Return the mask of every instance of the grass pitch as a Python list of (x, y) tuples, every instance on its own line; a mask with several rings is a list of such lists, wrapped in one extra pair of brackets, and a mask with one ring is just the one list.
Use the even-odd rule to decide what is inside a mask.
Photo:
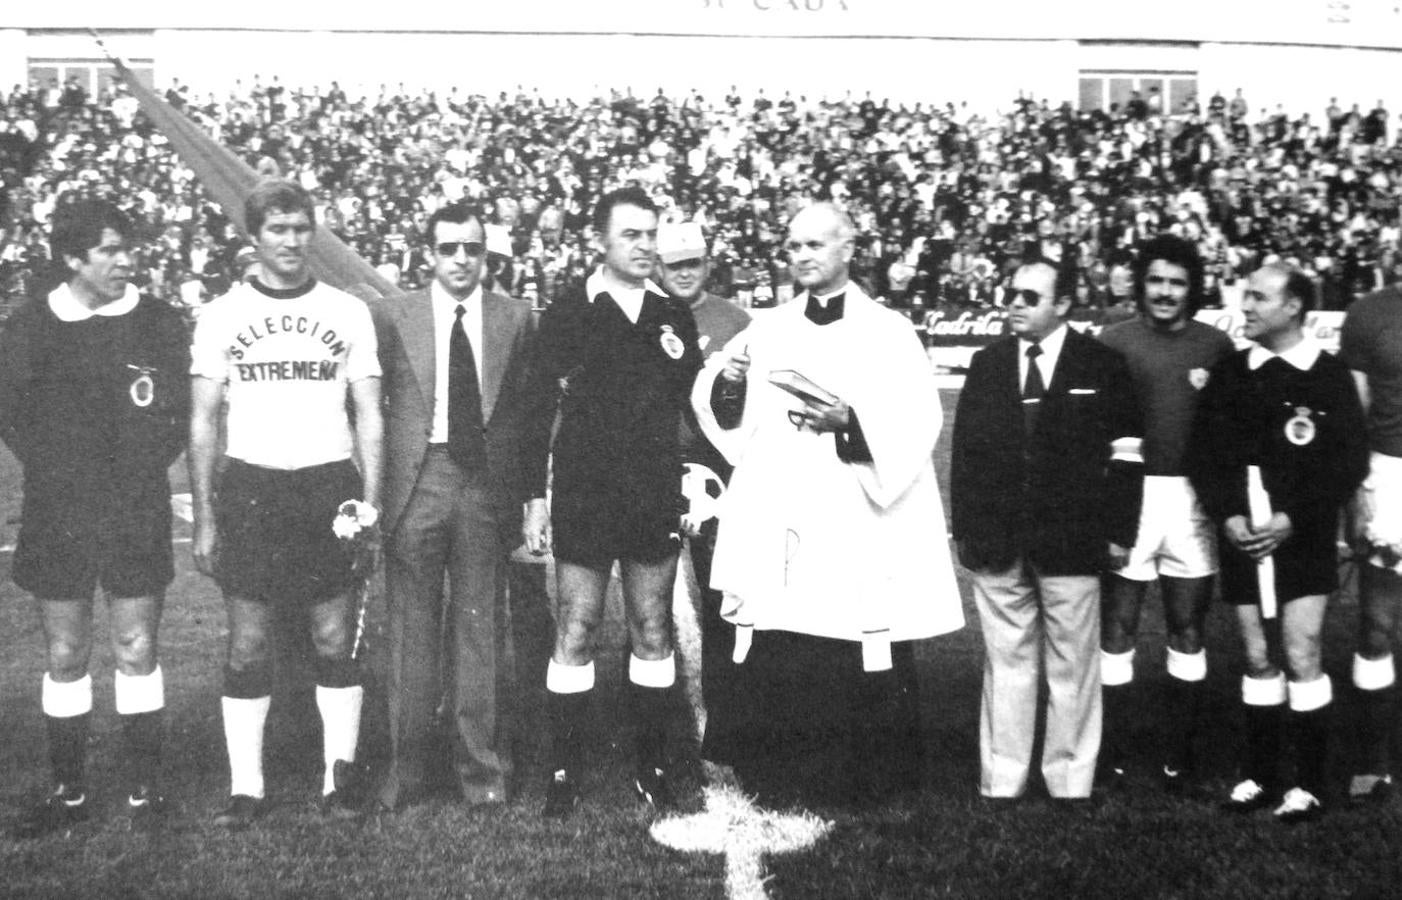
[[(632, 798), (627, 782), (630, 740), (616, 724), (625, 642), (615, 620), (601, 652), (593, 764), (584, 784), (586, 800), (574, 817), (559, 823), (539, 819), (544, 780), (534, 728), (523, 743), (521, 793), (503, 809), (469, 809), (449, 799), (436, 799), (395, 816), (326, 826), (313, 811), (320, 780), (320, 729), (306, 690), (286, 689), (277, 697), (267, 733), (268, 787), (276, 806), (253, 830), (228, 836), (208, 824), (227, 797), (227, 773), (219, 711), (224, 622), (218, 591), (190, 566), (187, 527), (177, 528), (177, 576), (168, 596), (160, 641), (168, 699), (167, 790), (179, 805), (167, 827), (155, 833), (130, 831), (114, 766), (119, 738), (111, 697), (111, 653), (99, 639), (92, 666), (97, 693), (89, 778), (95, 801), (92, 820), (70, 833), (22, 843), (0, 835), (0, 897), (266, 898), (413, 897), (522, 898), (718, 898), (726, 896), (725, 861), (716, 854), (673, 852), (649, 838), (650, 817)], [(1231, 819), (1215, 809), (1233, 780), (1238, 731), (1239, 650), (1226, 609), (1214, 608), (1209, 623), (1211, 731), (1202, 745), (1204, 796), (1188, 799), (1167, 798), (1155, 784), (1164, 634), (1156, 602), (1144, 610), (1138, 686), (1143, 700), (1136, 790), (1072, 810), (1053, 805), (1035, 783), (1026, 800), (1010, 806), (990, 806), (977, 796), (977, 716), (983, 650), (976, 617), (965, 590), (968, 628), (924, 644), (919, 651), (927, 751), (927, 788), (892, 804), (861, 810), (814, 810), (834, 826), (811, 850), (767, 858), (765, 890), (775, 898), (1015, 897), (1019, 898), (1402, 897), (1402, 802), (1351, 809), (1336, 795), (1321, 822), (1287, 829), (1263, 815)], [(0, 671), (0, 826), (6, 825), (46, 787), (47, 769), (38, 686), (43, 663), (39, 625), (30, 600), (6, 580), (0, 587), (0, 629), (6, 649)], [(1356, 606), (1347, 590), (1331, 606), (1326, 633), (1325, 664), (1335, 683), (1336, 782), (1342, 787), (1353, 712), (1348, 684)], [(688, 713), (678, 702), (674, 732), (685, 803), (694, 812), (703, 804)], [(13, 544), (19, 509), (18, 473), (11, 458), (0, 458), (0, 545)], [(369, 719), (362, 744), (372, 760), (383, 754), (384, 727)], [(946, 431), (936, 460), (944, 477), (955, 393), (946, 391)], [(539, 722), (538, 690), (525, 691), (528, 721)], [(382, 611), (372, 607), (371, 638), (383, 625)], [(98, 603), (97, 635), (105, 635), (105, 612)], [(8, 575), (9, 552), (0, 553), (0, 575)]]

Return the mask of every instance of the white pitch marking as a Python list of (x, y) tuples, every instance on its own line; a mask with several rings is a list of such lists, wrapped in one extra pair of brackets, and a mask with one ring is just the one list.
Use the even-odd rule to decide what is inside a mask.
[[(831, 829), (833, 824), (805, 811), (797, 814), (782, 814), (760, 809), (736, 787), (713, 783), (704, 789), (706, 809), (703, 813), (660, 819), (651, 826), (650, 833), (657, 842), (684, 852), (723, 853), (726, 861), (726, 891), (728, 900), (765, 900), (763, 858), (765, 854), (791, 852), (808, 848)], [(683, 550), (673, 591), (673, 614), (682, 685), (698, 740), (703, 737), (706, 715), (701, 689), (701, 633), (698, 612), (701, 602), (689, 552)]]
[(833, 824), (808, 812), (785, 814), (762, 810), (735, 787), (713, 784), (704, 789), (705, 812), (657, 820), (650, 828), (651, 836), (660, 843), (684, 852), (723, 853), (726, 863), (726, 892), (729, 900), (765, 900), (769, 897), (764, 886), (763, 857), (767, 854), (792, 852), (809, 848), (832, 829)]

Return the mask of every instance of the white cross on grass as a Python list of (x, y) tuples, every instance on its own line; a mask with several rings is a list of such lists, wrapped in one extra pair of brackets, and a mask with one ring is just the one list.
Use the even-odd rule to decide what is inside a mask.
[[(661, 844), (683, 852), (724, 854), (726, 870), (726, 891), (728, 900), (763, 900), (767, 898), (763, 862), (764, 855), (798, 851), (812, 846), (832, 828), (832, 824), (810, 813), (784, 814), (760, 809), (736, 786), (715, 782), (704, 789), (705, 807), (704, 812), (660, 819), (651, 825), (650, 835)], [(683, 553), (672, 600), (682, 684), (692, 715), (692, 722), (698, 741), (703, 733), (706, 713), (700, 691), (700, 629), (697, 613), (699, 595), (688, 553)]]
[(763, 856), (770, 854), (793, 852), (811, 847), (832, 828), (832, 823), (807, 812), (788, 814), (759, 809), (735, 787), (711, 785), (704, 790), (706, 810), (699, 813), (660, 819), (651, 826), (650, 833), (659, 843), (684, 852), (720, 853), (725, 856), (727, 897), (731, 900), (761, 900), (768, 897), (764, 884)]

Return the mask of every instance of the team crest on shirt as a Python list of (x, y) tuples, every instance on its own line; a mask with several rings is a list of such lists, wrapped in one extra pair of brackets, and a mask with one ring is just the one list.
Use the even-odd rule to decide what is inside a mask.
[(660, 344), (664, 352), (673, 360), (679, 360), (683, 357), (685, 350), (684, 342), (675, 334), (672, 325), (661, 325)]
[(1188, 371), (1188, 379), (1191, 385), (1197, 390), (1202, 390), (1207, 384), (1209, 380), (1209, 371), (1204, 368), (1194, 368)]
[(127, 364), (127, 368), (137, 374), (129, 386), (128, 393), (133, 404), (139, 408), (148, 408), (154, 401), (154, 382), (151, 376), (157, 369), (150, 367), (144, 367), (131, 364)]
[(1295, 415), (1285, 423), (1284, 432), (1288, 441), (1297, 446), (1306, 446), (1314, 440), (1317, 431), (1315, 422), (1311, 417), (1312, 412), (1308, 406), (1298, 406), (1294, 408)]

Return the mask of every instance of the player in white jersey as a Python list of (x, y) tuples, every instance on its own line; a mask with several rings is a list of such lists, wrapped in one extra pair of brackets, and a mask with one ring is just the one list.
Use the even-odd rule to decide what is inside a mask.
[[(194, 506), (194, 557), (199, 570), (215, 578), (224, 592), (229, 620), (229, 639), (222, 712), (230, 761), (232, 801), (214, 822), (227, 828), (244, 828), (266, 809), (262, 763), (263, 733), (271, 698), (270, 633), (278, 604), (288, 604), (305, 613), (315, 651), (316, 702), (323, 722), (325, 770), (321, 806), (328, 815), (352, 816), (358, 803), (350, 775), (358, 738), (362, 690), (353, 656), (355, 587), (364, 570), (331, 527), (343, 502), (357, 499), (378, 510), (382, 424), (376, 338), (368, 308), (357, 298), (314, 280), (306, 256), (315, 225), (311, 197), (290, 182), (266, 181), (245, 202), (246, 223), (258, 253), (259, 273), (209, 305), (201, 316), (193, 343), (190, 463)], [(218, 441), (223, 416), (227, 444), (221, 464)]]

